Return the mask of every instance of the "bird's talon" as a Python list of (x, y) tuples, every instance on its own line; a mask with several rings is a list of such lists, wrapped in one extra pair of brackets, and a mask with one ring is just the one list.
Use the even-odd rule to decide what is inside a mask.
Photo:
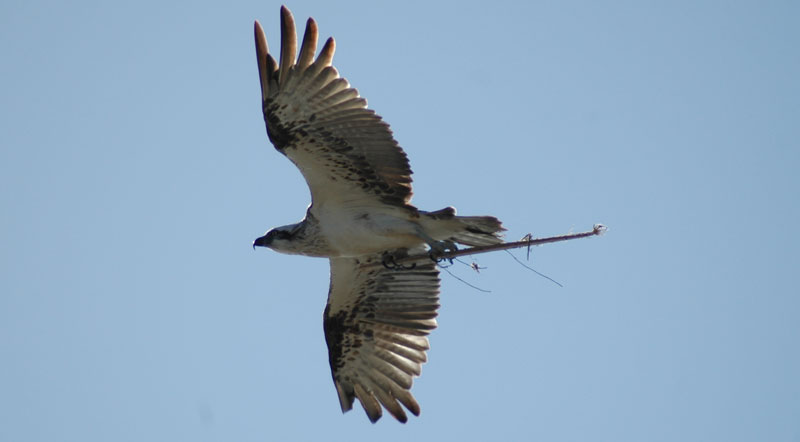
[(385, 268), (391, 270), (396, 269), (397, 265), (397, 264), (393, 255), (389, 253), (385, 253), (383, 257), (382, 258), (382, 263)]
[(391, 253), (386, 252), (382, 259), (382, 263), (385, 268), (391, 270), (410, 270), (416, 268), (416, 263), (412, 263), (411, 265), (404, 265), (396, 262), (396, 257)]
[(453, 263), (453, 258), (444, 256), (449, 253), (458, 251), (458, 248), (454, 242), (449, 240), (445, 240), (433, 244), (429, 244), (430, 248), (429, 253), (430, 259), (437, 263), (440, 263), (446, 260), (451, 264)]

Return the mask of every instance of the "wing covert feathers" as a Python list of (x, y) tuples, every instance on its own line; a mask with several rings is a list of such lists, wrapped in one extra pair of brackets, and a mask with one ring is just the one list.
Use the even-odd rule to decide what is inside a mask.
[(406, 206), (411, 198), (411, 172), (406, 155), (394, 139), (388, 125), (373, 111), (367, 108), (367, 103), (331, 65), (335, 48), (334, 39), (328, 38), (315, 61), (318, 36), (317, 23), (312, 19), (308, 19), (300, 50), (297, 56), (297, 38), (293, 16), (287, 8), (281, 7), (281, 42), (279, 64), (270, 53), (264, 32), (259, 23), (255, 22), (255, 43), (262, 99), (262, 109), (269, 137), (277, 150), (287, 156), (302, 172), (310, 188), (313, 201), (334, 200), (346, 194), (349, 199), (373, 199), (389, 204)]
[(380, 255), (359, 258), (331, 258), (331, 283), (327, 305), (324, 314), (324, 328), (333, 378), (343, 413), (352, 408), (354, 398), (358, 398), (370, 420), (374, 422), (381, 418), (383, 407), (400, 422), (407, 422), (405, 409), (418, 416), (421, 408), (410, 392), (414, 376), (420, 375), (429, 345), (426, 335), (436, 327), (439, 286), (438, 270), (433, 262), (421, 264), (412, 269), (389, 269), (369, 265), (382, 259)]

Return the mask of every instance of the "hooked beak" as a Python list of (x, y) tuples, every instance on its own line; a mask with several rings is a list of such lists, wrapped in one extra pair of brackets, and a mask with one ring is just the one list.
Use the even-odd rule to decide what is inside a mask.
[(258, 238), (253, 242), (253, 248), (255, 251), (255, 247), (266, 247), (269, 245), (270, 241), (269, 242), (266, 235), (263, 236)]

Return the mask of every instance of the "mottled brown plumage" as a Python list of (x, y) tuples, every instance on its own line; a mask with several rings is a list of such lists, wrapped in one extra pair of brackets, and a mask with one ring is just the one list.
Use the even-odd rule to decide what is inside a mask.
[(367, 108), (367, 103), (331, 65), (335, 44), (332, 38), (328, 39), (316, 60), (313, 58), (318, 36), (317, 26), (313, 19), (308, 20), (299, 57), (295, 63), (297, 41), (293, 16), (286, 7), (281, 8), (281, 63), (277, 65), (269, 54), (265, 36), (259, 22), (255, 24), (256, 45), (262, 95), (262, 107), (269, 137), (278, 151), (290, 158), (301, 171), (309, 185), (313, 201), (329, 200), (345, 194), (348, 198), (375, 199), (387, 204), (405, 206), (411, 199), (411, 169), (406, 155), (392, 136), (389, 126), (373, 111)]
[(331, 258), (331, 283), (328, 302), (324, 314), (324, 327), (333, 377), (343, 411), (351, 410), (354, 397), (358, 397), (371, 421), (375, 421), (382, 416), (381, 404), (399, 421), (404, 422), (408, 419), (400, 403), (415, 415), (419, 415), (420, 407), (409, 391), (413, 377), (419, 375), (429, 347), (426, 335), (436, 327), (439, 286), (438, 270), (433, 262), (418, 265), (414, 268), (400, 271), (371, 265), (382, 261), (380, 254), (360, 259), (350, 258)]

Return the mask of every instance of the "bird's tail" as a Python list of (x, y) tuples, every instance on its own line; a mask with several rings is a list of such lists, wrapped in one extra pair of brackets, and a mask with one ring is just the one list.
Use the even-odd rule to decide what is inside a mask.
[(438, 240), (450, 240), (468, 246), (482, 246), (503, 243), (503, 237), (502, 232), (506, 230), (497, 218), (490, 216), (457, 216), (454, 207), (448, 207), (434, 212), (425, 212), (425, 217), (429, 219), (429, 223), (436, 224), (430, 231), (443, 233), (431, 235)]

